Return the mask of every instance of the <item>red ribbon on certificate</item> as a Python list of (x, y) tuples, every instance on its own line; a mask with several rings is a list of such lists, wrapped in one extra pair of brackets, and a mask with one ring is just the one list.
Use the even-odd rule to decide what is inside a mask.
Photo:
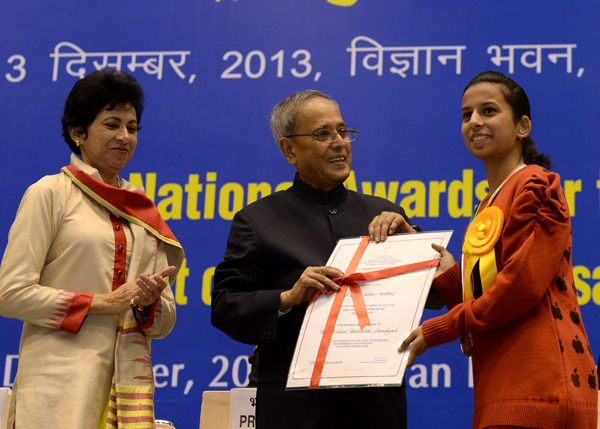
[[(317, 355), (311, 378), (309, 389), (318, 389), (329, 346), (341, 307), (348, 288), (350, 288), (354, 308), (361, 330), (365, 327), (371, 325), (367, 312), (360, 286), (355, 282), (360, 281), (367, 281), (383, 279), (403, 274), (420, 269), (439, 265), (441, 259), (436, 259), (375, 271), (364, 273), (354, 273), (370, 240), (368, 236), (364, 236), (361, 241), (346, 271), (347, 274), (343, 277), (331, 279), (341, 287), (336, 293), (326, 324)], [(309, 305), (313, 303), (322, 292), (316, 291), (310, 298)], [(333, 293), (331, 290), (328, 294)]]

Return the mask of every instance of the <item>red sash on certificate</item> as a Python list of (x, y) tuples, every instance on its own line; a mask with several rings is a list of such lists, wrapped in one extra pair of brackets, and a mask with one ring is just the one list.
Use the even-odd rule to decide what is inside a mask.
[[(426, 261), (375, 271), (364, 273), (354, 273), (370, 240), (368, 236), (364, 236), (361, 241), (346, 271), (347, 274), (343, 277), (331, 279), (341, 287), (336, 293), (327, 321), (318, 351), (317, 356), (311, 378), (309, 389), (318, 389), (327, 353), (341, 307), (348, 288), (350, 288), (352, 298), (355, 311), (361, 330), (365, 327), (370, 325), (369, 319), (360, 286), (355, 282), (362, 281), (367, 281), (383, 279), (403, 274), (420, 269), (439, 265), (440, 259)], [(310, 298), (309, 305), (313, 303), (322, 292), (316, 291)]]

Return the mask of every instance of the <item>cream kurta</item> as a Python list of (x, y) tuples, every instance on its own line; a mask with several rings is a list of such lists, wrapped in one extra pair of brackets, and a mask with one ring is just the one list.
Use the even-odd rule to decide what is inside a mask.
[[(17, 318), (24, 321), (19, 356), (19, 365), (14, 386), (12, 411), (16, 403), (16, 428), (78, 428), (97, 428), (107, 403), (115, 368), (115, 355), (121, 317), (112, 315), (86, 315), (91, 299), (91, 294), (111, 292), (114, 272), (115, 238), (108, 210), (84, 193), (64, 172), (54, 175), (46, 176), (29, 188), (22, 200), (14, 223), (11, 228), (8, 243), (0, 269), (0, 314), (6, 317)], [(127, 266), (125, 283), (133, 281), (143, 272), (157, 272), (176, 262), (167, 260), (166, 245), (139, 226), (123, 221), (127, 239)], [(172, 292), (168, 285), (157, 304), (154, 315), (144, 333), (146, 338), (163, 338), (171, 331), (175, 322), (175, 305)], [(72, 164), (99, 180), (99, 172), (72, 155)], [(121, 187), (130, 190), (137, 189), (123, 180)], [(150, 366), (149, 353), (145, 352), (145, 367)], [(127, 326), (131, 326), (131, 312), (125, 316)], [(153, 380), (146, 380), (149, 389), (154, 390)], [(149, 351), (149, 340), (142, 346)]]

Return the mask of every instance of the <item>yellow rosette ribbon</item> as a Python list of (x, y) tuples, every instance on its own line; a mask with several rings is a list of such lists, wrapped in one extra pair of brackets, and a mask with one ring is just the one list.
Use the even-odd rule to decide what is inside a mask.
[(464, 282), (464, 297), (465, 301), (473, 299), (473, 286), (471, 281), (473, 268), (478, 261), (483, 293), (485, 293), (495, 282), (497, 275), (496, 261), (494, 247), (500, 237), (503, 226), (503, 214), (502, 210), (494, 206), (489, 206), (476, 216), (470, 224), (466, 232), (462, 250), (464, 256), (465, 266), (463, 270)]

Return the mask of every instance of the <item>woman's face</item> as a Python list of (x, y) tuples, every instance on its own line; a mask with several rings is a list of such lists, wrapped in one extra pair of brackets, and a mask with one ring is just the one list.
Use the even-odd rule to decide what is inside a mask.
[(99, 113), (92, 124), (88, 127), (87, 136), (83, 135), (75, 136), (74, 140), (79, 139), (82, 159), (86, 163), (98, 169), (105, 182), (110, 183), (123, 168), (131, 158), (136, 148), (138, 126), (135, 109), (130, 104), (110, 110), (104, 110)]
[(520, 139), (528, 134), (529, 119), (525, 117), (520, 121), (514, 120), (512, 107), (508, 103), (498, 84), (484, 82), (473, 85), (466, 90), (463, 97), (461, 113), (462, 117), (462, 125), (461, 130), (467, 148), (472, 155), (484, 161), (502, 161), (510, 157), (520, 159), (522, 148)]

